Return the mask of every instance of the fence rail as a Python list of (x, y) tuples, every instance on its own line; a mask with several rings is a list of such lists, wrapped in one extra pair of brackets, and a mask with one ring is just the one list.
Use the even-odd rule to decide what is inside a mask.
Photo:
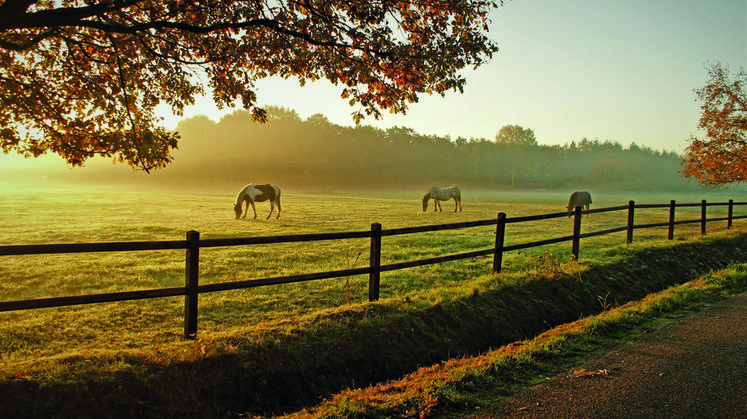
[[(383, 229), (380, 223), (373, 223), (370, 230), (349, 232), (214, 239), (200, 240), (200, 232), (188, 231), (186, 240), (170, 241), (22, 245), (0, 246), (0, 256), (103, 252), (170, 250), (186, 249), (185, 286), (168, 288), (0, 302), (0, 312), (180, 296), (185, 296), (184, 323), (184, 337), (194, 337), (197, 332), (197, 303), (199, 294), (369, 274), (369, 301), (377, 301), (379, 297), (380, 273), (384, 272), (484, 256), (493, 255), (493, 273), (500, 273), (503, 254), (507, 252), (571, 241), (573, 258), (578, 259), (581, 239), (627, 231), (625, 243), (632, 243), (634, 231), (647, 228), (668, 227), (668, 239), (672, 240), (675, 225), (701, 223), (701, 234), (706, 234), (706, 222), (727, 221), (727, 228), (731, 228), (733, 220), (747, 218), (747, 215), (734, 216), (733, 207), (747, 205), (747, 202), (705, 202), (676, 204), (673, 199), (669, 204), (636, 204), (633, 200), (626, 205), (582, 211), (578, 206), (573, 211), (507, 218), (505, 213), (499, 213), (496, 219), (389, 229)], [(203, 248), (351, 239), (370, 238), (370, 260), (368, 267), (210, 284), (199, 285), (199, 250)], [(495, 245), (491, 248), (410, 261), (381, 265), (381, 246), (383, 237), (486, 226), (495, 225)], [(570, 235), (523, 243), (504, 246), (506, 225), (565, 217), (574, 216), (573, 231)], [(583, 215), (611, 212), (627, 210), (627, 225), (580, 234)], [(669, 208), (669, 218), (667, 222), (635, 224), (635, 209), (656, 209)], [(699, 218), (675, 221), (675, 209), (700, 206), (701, 213)], [(707, 218), (707, 207), (727, 206), (727, 217)]]

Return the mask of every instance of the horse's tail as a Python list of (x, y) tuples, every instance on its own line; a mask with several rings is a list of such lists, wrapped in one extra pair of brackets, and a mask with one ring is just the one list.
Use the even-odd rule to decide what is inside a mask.
[(461, 212), (462, 211), (461, 196), (461, 189), (457, 186), (453, 186), (452, 189), (452, 193), (454, 197), (455, 201), (455, 213), (457, 209)]

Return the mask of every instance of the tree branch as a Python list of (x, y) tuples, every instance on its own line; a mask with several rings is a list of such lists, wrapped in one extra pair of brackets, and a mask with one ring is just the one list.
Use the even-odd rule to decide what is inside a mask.
[(12, 16), (22, 14), (32, 5), (36, 3), (36, 0), (6, 0), (0, 7), (0, 15), (5, 16)]
[[(0, 5), (0, 11), (9, 4), (16, 4), (15, 8), (8, 9), (8, 13), (0, 13), (0, 32), (12, 29), (34, 29), (54, 27), (86, 27), (108, 33), (133, 34), (145, 33), (149, 30), (175, 30), (202, 35), (234, 29), (246, 29), (254, 27), (261, 27), (302, 40), (310, 45), (337, 48), (350, 48), (383, 57), (391, 56), (393, 53), (340, 42), (319, 40), (305, 33), (285, 27), (279, 21), (268, 18), (260, 18), (237, 22), (226, 21), (204, 26), (165, 20), (157, 20), (129, 25), (108, 23), (90, 18), (107, 14), (129, 7), (141, 2), (140, 0), (121, 1), (113, 2), (109, 1), (94, 5), (77, 8), (64, 8), (28, 13), (21, 11), (21, 4), (34, 4), (28, 0), (14, 0)], [(29, 49), (46, 38), (53, 37), (56, 33), (51, 30), (22, 42), (12, 42), (0, 39), (0, 47), (18, 51)], [(312, 13), (318, 16), (317, 10), (307, 9)]]
[(0, 31), (5, 31), (13, 29), (28, 29), (67, 26), (78, 26), (82, 20), (125, 8), (141, 2), (141, 0), (122, 0), (115, 3), (110, 0), (97, 4), (76, 8), (61, 8), (42, 10), (30, 13), (25, 10), (37, 1), (21, 0), (8, 0), (0, 8)]
[(25, 51), (33, 47), (42, 41), (49, 38), (53, 38), (59, 34), (59, 30), (57, 28), (53, 28), (48, 31), (43, 32), (31, 38), (30, 39), (26, 38), (19, 42), (13, 42), (6, 39), (0, 39), (0, 47), (7, 50), (18, 51)]

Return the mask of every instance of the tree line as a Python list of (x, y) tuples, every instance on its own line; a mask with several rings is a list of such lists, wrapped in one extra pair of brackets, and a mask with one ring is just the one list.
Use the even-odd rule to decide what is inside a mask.
[(435, 184), (457, 184), (467, 187), (493, 189), (521, 188), (519, 189), (601, 187), (642, 190), (667, 190), (695, 188), (679, 174), (682, 157), (676, 153), (656, 150), (634, 144), (624, 146), (617, 142), (583, 139), (563, 145), (538, 145), (531, 129), (515, 126), (504, 126), (492, 140), (481, 138), (453, 138), (419, 134), (406, 126), (381, 129), (366, 125), (344, 126), (335, 124), (319, 113), (303, 119), (293, 110), (277, 107), (267, 107), (267, 124), (257, 124), (247, 111), (235, 111), (216, 123), (203, 115), (183, 120), (177, 127), (182, 137), (173, 162), (169, 167), (147, 176), (157, 182), (188, 182), (192, 184), (270, 182), (296, 188), (323, 191), (342, 189), (419, 189)]

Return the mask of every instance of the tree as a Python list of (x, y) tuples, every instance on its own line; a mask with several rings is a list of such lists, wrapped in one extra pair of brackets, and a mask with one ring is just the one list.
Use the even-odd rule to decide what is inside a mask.
[(742, 68), (732, 80), (728, 68), (716, 63), (708, 70), (709, 80), (704, 87), (696, 90), (697, 98), (701, 103), (702, 112), (698, 127), (705, 130), (705, 140), (692, 136), (684, 158), (682, 162), (684, 175), (698, 180), (701, 184), (715, 186), (747, 180), (747, 74)]
[(514, 187), (518, 169), (520, 173), (527, 174), (530, 164), (530, 149), (536, 149), (538, 145), (535, 135), (532, 129), (526, 129), (518, 125), (506, 125), (501, 128), (495, 137), (496, 144), (503, 147), (509, 156), (510, 166), (510, 185)]
[(325, 78), (342, 87), (340, 96), (358, 109), (352, 113), (356, 123), (368, 115), (378, 118), (383, 108), (401, 114), (423, 94), (462, 91), (465, 80), (458, 72), (468, 66), (481, 66), (498, 48), (487, 36), (490, 10), (497, 7), (496, 1), (476, 0), (397, 1), (251, 0), (0, 0), (0, 144), (4, 152), (16, 151), (28, 157), (54, 151), (74, 166), (97, 154), (115, 158), (147, 171), (170, 163), (170, 151), (177, 146), (178, 135), (159, 127), (154, 108), (164, 102), (178, 114), (198, 96), (210, 90), (218, 107), (235, 106), (238, 102), (259, 121), (265, 121), (265, 111), (257, 106), (256, 80), (272, 76), (299, 78), (300, 84)]
[(534, 146), (538, 145), (535, 135), (532, 129), (526, 129), (517, 125), (507, 125), (502, 127), (496, 135), (495, 140), (497, 144), (525, 146)]

